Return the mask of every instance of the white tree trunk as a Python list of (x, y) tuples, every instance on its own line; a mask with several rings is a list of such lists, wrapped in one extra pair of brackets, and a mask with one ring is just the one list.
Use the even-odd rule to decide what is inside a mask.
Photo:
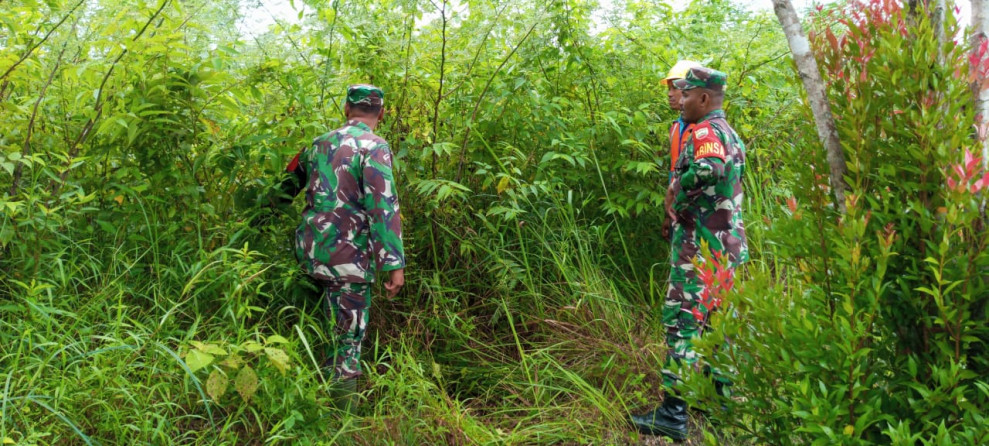
[[(972, 43), (973, 51), (978, 51), (981, 42), (989, 37), (989, 0), (971, 0), (972, 12)], [(989, 89), (984, 88), (983, 84), (985, 80), (983, 76), (977, 75), (974, 80), (972, 88), (979, 125), (986, 125), (987, 119), (989, 119)], [(981, 138), (983, 167), (989, 166), (989, 138)], [(977, 69), (977, 67), (972, 67), (972, 69)]]
[(797, 15), (790, 0), (773, 0), (774, 10), (781, 24), (806, 91), (813, 114), (819, 139), (825, 148), (830, 169), (830, 182), (839, 211), (845, 213), (845, 196), (846, 186), (844, 178), (847, 169), (842, 149), (826, 92), (825, 85), (820, 75), (819, 69)]
[(932, 26), (934, 27), (935, 37), (938, 44), (938, 63), (944, 64), (944, 51), (948, 36), (945, 29), (945, 22), (946, 4), (945, 0), (930, 0), (928, 5)]

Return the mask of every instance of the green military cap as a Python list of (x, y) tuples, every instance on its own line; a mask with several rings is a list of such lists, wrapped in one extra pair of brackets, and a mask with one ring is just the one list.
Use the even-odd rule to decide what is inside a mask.
[(718, 91), (723, 91), (726, 85), (727, 75), (723, 72), (705, 67), (695, 67), (688, 70), (684, 78), (672, 81), (674, 87), (681, 90), (687, 90), (697, 88), (703, 88)]
[(354, 84), (347, 87), (347, 103), (354, 104), (364, 104), (374, 106), (382, 106), (384, 102), (384, 93), (380, 88), (370, 84)]

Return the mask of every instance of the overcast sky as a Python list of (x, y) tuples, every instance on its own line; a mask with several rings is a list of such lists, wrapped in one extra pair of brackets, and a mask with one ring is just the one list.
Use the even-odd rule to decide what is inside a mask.
[[(298, 16), (299, 12), (291, 6), (290, 0), (260, 0), (249, 2), (252, 6), (241, 5), (241, 10), (244, 14), (244, 18), (239, 24), (239, 28), (245, 36), (261, 34), (267, 30), (269, 26), (275, 23), (275, 19), (285, 24), (299, 23)], [(749, 7), (752, 11), (761, 10), (772, 11), (772, 0), (736, 0), (735, 3)], [(801, 13), (809, 7), (823, 2), (819, 0), (791, 0), (798, 13)], [(962, 1), (958, 4), (960, 11), (960, 21), (966, 25), (969, 21), (970, 2)], [(668, 2), (678, 9), (685, 7), (689, 0), (673, 0)], [(604, 8), (610, 8), (612, 0), (599, 0), (599, 4)], [(302, 1), (296, 1), (295, 6), (299, 8), (304, 8)], [(829, 3), (833, 0), (824, 0), (823, 3)]]

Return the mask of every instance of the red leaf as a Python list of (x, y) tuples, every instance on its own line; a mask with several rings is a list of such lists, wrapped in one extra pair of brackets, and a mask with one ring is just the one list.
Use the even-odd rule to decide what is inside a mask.
[(704, 316), (699, 309), (695, 307), (696, 308), (692, 308), (692, 314), (697, 321), (702, 321), (704, 318)]
[(982, 178), (974, 182), (972, 186), (972, 193), (975, 193), (989, 186), (989, 171)]
[(839, 43), (836, 37), (833, 32), (829, 29), (826, 32), (826, 37), (829, 44), (830, 44), (832, 49), (836, 50), (841, 47), (839, 47)]
[(954, 171), (954, 172), (959, 178), (960, 179), (965, 179), (966, 177), (965, 170), (963, 164), (953, 164), (952, 167)]
[(966, 149), (964, 158), (965, 160), (965, 169), (966, 173), (965, 178), (970, 178), (974, 174), (974, 170), (977, 165), (981, 163), (981, 157), (977, 157), (972, 154), (968, 149)]

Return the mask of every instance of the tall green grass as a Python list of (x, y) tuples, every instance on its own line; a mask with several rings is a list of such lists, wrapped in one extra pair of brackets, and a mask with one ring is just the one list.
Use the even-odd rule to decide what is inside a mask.
[[(4, 316), (0, 322), (1, 436), (18, 444), (207, 444), (263, 442), (293, 444), (595, 444), (638, 442), (624, 421), (630, 411), (648, 409), (658, 401), (659, 366), (663, 352), (661, 328), (646, 296), (631, 296), (628, 275), (611, 275), (599, 266), (611, 257), (596, 248), (611, 224), (599, 226), (580, 221), (579, 209), (562, 197), (518, 204), (526, 209), (526, 222), (479, 215), (468, 237), (460, 228), (436, 224), (436, 231), (479, 259), (475, 265), (454, 265), (445, 270), (410, 268), (407, 291), (395, 300), (374, 298), (371, 329), (365, 347), (365, 375), (360, 386), (362, 405), (351, 415), (334, 409), (319, 368), (329, 340), (319, 292), (308, 287), (289, 258), (266, 255), (254, 249), (287, 237), (290, 228), (277, 233), (237, 232), (239, 223), (153, 228), (154, 206), (135, 199), (134, 231), (75, 239), (49, 234), (36, 263), (12, 257), (4, 263), (9, 272), (36, 267), (39, 274), (27, 282), (9, 275), (2, 278)], [(257, 393), (245, 401), (233, 387), (237, 372), (218, 360), (200, 369), (190, 360), (197, 341), (232, 351), (249, 342), (285, 349), (292, 367), (283, 373), (262, 354), (242, 357), (258, 376)], [(217, 370), (232, 382), (220, 398), (211, 397), (208, 381)], [(284, 337), (288, 344), (271, 344), (274, 334)]]

